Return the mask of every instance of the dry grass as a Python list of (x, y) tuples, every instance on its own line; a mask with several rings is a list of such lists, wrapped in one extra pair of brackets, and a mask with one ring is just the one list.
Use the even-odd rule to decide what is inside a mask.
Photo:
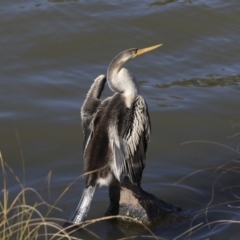
[[(0, 153), (0, 163), (2, 171), (3, 181), (2, 197), (0, 203), (0, 239), (9, 240), (15, 239), (22, 240), (36, 240), (43, 239), (50, 240), (59, 239), (57, 240), (65, 239), (74, 240), (80, 238), (72, 236), (74, 231), (83, 229), (86, 231), (96, 239), (102, 239), (97, 235), (86, 227), (101, 221), (105, 221), (111, 219), (122, 219), (122, 216), (109, 216), (91, 220), (85, 222), (76, 228), (69, 226), (64, 228), (62, 227), (66, 220), (66, 219), (53, 218), (49, 216), (52, 211), (62, 211), (56, 206), (59, 201), (69, 189), (79, 178), (76, 179), (62, 192), (53, 205), (48, 204), (35, 189), (24, 187), (18, 177), (3, 159), (1, 152)], [(9, 199), (9, 193), (7, 183), (7, 172), (11, 174), (15, 178), (21, 189), (17, 196), (12, 200)], [(140, 222), (138, 222), (149, 235), (142, 236), (142, 238), (153, 239), (164, 239), (158, 237), (152, 232), (148, 226)], [(28, 204), (27, 195), (31, 194), (31, 199), (35, 199), (35, 203)], [(125, 220), (137, 221), (130, 217), (124, 217)], [(50, 172), (45, 182), (49, 183), (51, 174)], [(133, 239), (137, 236), (130, 236), (125, 239)], [(46, 213), (43, 216), (42, 212)]]
[[(209, 168), (205, 168), (197, 170), (185, 176), (179, 180), (175, 183), (176, 185), (180, 183), (189, 178), (193, 177), (197, 174), (203, 172), (210, 172), (215, 175), (215, 180), (211, 183), (211, 196), (206, 206), (202, 209), (195, 213), (193, 219), (192, 217), (190, 228), (178, 236), (174, 238), (174, 240), (181, 239), (184, 237), (184, 239), (192, 239), (192, 236), (197, 233), (201, 234), (201, 230), (206, 229), (210, 236), (218, 227), (225, 225), (236, 224), (240, 224), (240, 213), (238, 209), (240, 209), (240, 195), (237, 195), (232, 192), (229, 196), (231, 200), (223, 202), (218, 202), (214, 205), (214, 200), (220, 192), (224, 192), (225, 190), (240, 189), (240, 184), (231, 185), (223, 186), (221, 184), (222, 190), (216, 190), (216, 186), (219, 181), (223, 178), (227, 176), (231, 178), (236, 174), (236, 179), (238, 179), (240, 175), (240, 142), (238, 143), (236, 148), (233, 148), (224, 144), (216, 142), (197, 140), (182, 143), (182, 145), (189, 144), (205, 144), (217, 146), (221, 148), (221, 153), (223, 149), (231, 152), (235, 156), (231, 159), (219, 166)], [(240, 132), (239, 132), (227, 137), (228, 138), (240, 137)], [(215, 220), (209, 220), (210, 216), (216, 215), (220, 216)], [(232, 123), (233, 127), (240, 127), (240, 122), (236, 123)], [(196, 220), (200, 219), (203, 221), (197, 224), (196, 225)], [(226, 218), (227, 215), (230, 218)], [(234, 206), (231, 204), (235, 204)]]
[[(3, 158), (0, 151), (0, 163), (2, 170), (3, 180), (2, 199), (0, 203), (0, 239), (8, 240), (13, 239), (25, 240), (32, 239), (62, 239), (60, 238), (69, 239), (75, 239), (65, 231), (64, 231), (60, 223), (64, 223), (64, 219), (57, 219), (51, 218), (47, 216), (53, 208), (54, 210), (62, 211), (56, 207), (45, 202), (37, 191), (32, 188), (24, 188), (18, 177), (14, 173), (10, 167), (3, 161)], [(14, 199), (10, 201), (9, 196), (9, 191), (8, 191), (6, 170), (8, 170), (20, 185), (21, 190)], [(34, 204), (28, 204), (26, 194), (29, 194), (37, 200)], [(49, 210), (45, 217), (43, 216), (40, 210), (44, 207)]]

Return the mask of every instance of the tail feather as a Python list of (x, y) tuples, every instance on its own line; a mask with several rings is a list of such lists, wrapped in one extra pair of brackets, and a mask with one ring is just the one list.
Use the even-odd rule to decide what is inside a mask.
[(78, 224), (82, 223), (85, 219), (89, 210), (91, 203), (96, 187), (97, 186), (90, 186), (84, 189), (80, 200), (73, 216), (71, 219), (71, 222), (75, 223), (73, 224)]

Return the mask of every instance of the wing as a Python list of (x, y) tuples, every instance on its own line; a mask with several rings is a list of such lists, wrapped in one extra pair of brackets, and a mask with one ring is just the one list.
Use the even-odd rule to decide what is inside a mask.
[(144, 99), (140, 96), (138, 96), (135, 101), (132, 107), (132, 118), (126, 122), (125, 126), (126, 126), (123, 133), (122, 138), (126, 141), (128, 149), (128, 155), (129, 157), (126, 162), (127, 170), (130, 179), (132, 183), (139, 183), (141, 180), (143, 169), (145, 168), (146, 158), (146, 152), (148, 143), (150, 139), (150, 134), (151, 128), (150, 117), (149, 117), (147, 105)]
[(99, 75), (94, 81), (88, 92), (85, 100), (81, 109), (81, 116), (83, 132), (84, 137), (83, 144), (83, 149), (85, 149), (86, 143), (90, 134), (91, 130), (90, 127), (90, 123), (94, 116), (94, 115), (97, 111), (98, 106), (100, 105), (102, 101), (100, 99), (103, 90), (105, 85), (106, 79), (107, 78), (103, 75)]
[(146, 102), (144, 100), (141, 96), (137, 96), (130, 109), (125, 109), (125, 117), (121, 124), (120, 116), (118, 116), (118, 126), (121, 125), (119, 129), (115, 128), (117, 124), (111, 124), (109, 134), (110, 141), (110, 145), (113, 151), (113, 164), (112, 169), (116, 177), (120, 180), (123, 175), (126, 174), (129, 176), (130, 181), (134, 184), (140, 183), (142, 175), (143, 170), (145, 166), (146, 158), (146, 153), (148, 142), (150, 138), (151, 125)]

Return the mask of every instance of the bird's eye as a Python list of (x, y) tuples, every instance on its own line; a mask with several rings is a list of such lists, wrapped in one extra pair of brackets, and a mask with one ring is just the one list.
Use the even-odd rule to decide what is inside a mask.
[(133, 49), (135, 50), (132, 50), (132, 55), (134, 55), (134, 57), (137, 53), (137, 49)]

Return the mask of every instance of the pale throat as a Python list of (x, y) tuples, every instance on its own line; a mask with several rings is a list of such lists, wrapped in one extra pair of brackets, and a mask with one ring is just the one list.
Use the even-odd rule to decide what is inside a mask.
[(119, 71), (116, 81), (117, 80), (119, 86), (119, 90), (121, 90), (121, 94), (124, 100), (125, 104), (127, 108), (130, 108), (133, 102), (138, 94), (138, 89), (137, 82), (135, 78), (127, 69), (123, 68)]
[(124, 97), (124, 101), (125, 103), (127, 108), (131, 108), (131, 106), (133, 102), (138, 94), (136, 89), (132, 89), (129, 91), (125, 91), (122, 93), (123, 99)]
[(133, 102), (138, 94), (138, 89), (137, 82), (135, 78), (127, 69), (123, 68), (119, 70), (119, 68), (115, 68), (115, 69), (108, 71), (108, 82), (109, 86), (112, 91), (120, 93), (123, 98), (124, 101), (127, 108), (131, 108), (131, 106)]

